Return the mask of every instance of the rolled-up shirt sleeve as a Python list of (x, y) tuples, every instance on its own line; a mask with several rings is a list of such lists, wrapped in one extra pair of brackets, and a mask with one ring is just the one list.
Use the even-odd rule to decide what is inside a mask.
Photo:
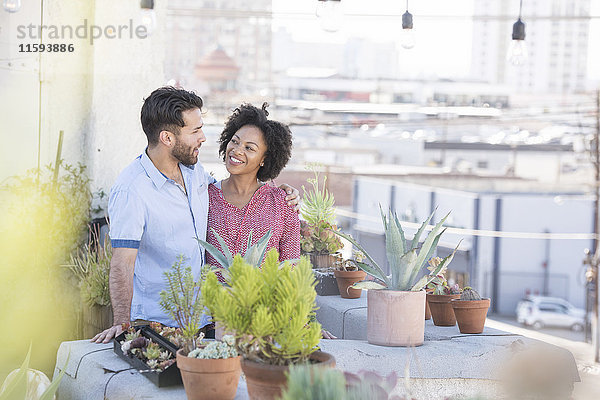
[(110, 223), (110, 234), (111, 244), (113, 248), (130, 248), (137, 249), (139, 248), (145, 225), (145, 209), (139, 197), (136, 193), (129, 190), (113, 190), (110, 195), (108, 205), (108, 211)]

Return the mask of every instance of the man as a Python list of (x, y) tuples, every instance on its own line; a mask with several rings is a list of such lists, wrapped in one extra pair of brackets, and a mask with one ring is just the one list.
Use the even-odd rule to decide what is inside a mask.
[[(164, 87), (156, 90), (146, 99), (141, 111), (141, 122), (148, 141), (148, 148), (141, 155), (122, 171), (111, 190), (108, 207), (110, 222), (110, 237), (113, 250), (109, 282), (114, 321), (114, 325), (90, 339), (97, 343), (106, 343), (122, 332), (121, 323), (133, 321), (156, 321), (173, 327), (177, 324), (159, 308), (160, 292), (165, 288), (163, 272), (169, 269), (182, 253), (187, 258), (186, 263), (191, 266), (194, 276), (198, 277), (205, 260), (204, 255), (195, 238), (206, 239), (208, 200), (207, 186), (215, 181), (198, 162), (199, 150), (206, 138), (202, 130), (203, 124), (201, 109), (203, 105), (202, 99), (194, 93), (171, 87)], [(289, 195), (285, 198), (291, 206), (298, 205), (298, 191), (288, 186), (282, 185)], [(206, 315), (200, 325), (207, 325), (209, 320)]]

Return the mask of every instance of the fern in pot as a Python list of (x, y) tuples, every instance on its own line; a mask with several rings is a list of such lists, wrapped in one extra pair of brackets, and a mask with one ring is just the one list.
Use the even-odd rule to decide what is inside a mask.
[(354, 288), (367, 289), (368, 314), (367, 321), (367, 338), (369, 343), (387, 346), (419, 346), (424, 342), (425, 288), (452, 259), (457, 249), (438, 263), (439, 264), (425, 276), (418, 278), (422, 266), (431, 258), (444, 231), (443, 224), (449, 214), (440, 220), (429, 233), (419, 249), (420, 238), (433, 217), (433, 213), (422, 224), (411, 241), (406, 240), (404, 232), (396, 214), (390, 209), (387, 214), (381, 213), (385, 236), (386, 255), (391, 274), (386, 276), (383, 270), (361, 245), (349, 235), (339, 232), (335, 232), (349, 241), (365, 255), (367, 262), (357, 262), (358, 266), (378, 281), (364, 281), (354, 284)]

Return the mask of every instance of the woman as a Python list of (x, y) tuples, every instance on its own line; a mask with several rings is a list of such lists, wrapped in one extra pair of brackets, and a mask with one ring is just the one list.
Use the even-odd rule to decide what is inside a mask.
[[(280, 261), (300, 258), (300, 224), (298, 215), (285, 201), (286, 191), (267, 183), (278, 176), (291, 157), (292, 139), (291, 132), (287, 126), (279, 122), (268, 119), (267, 103), (263, 103), (262, 110), (249, 104), (243, 104), (234, 111), (227, 121), (219, 140), (219, 153), (223, 158), (230, 177), (208, 186), (209, 196), (209, 207), (207, 241), (219, 249), (222, 249), (212, 229), (226, 242), (232, 254), (244, 253), (250, 232), (252, 231), (253, 244), (270, 230), (272, 234), (266, 249), (277, 248)], [(219, 262), (207, 253), (207, 263), (218, 266)]]

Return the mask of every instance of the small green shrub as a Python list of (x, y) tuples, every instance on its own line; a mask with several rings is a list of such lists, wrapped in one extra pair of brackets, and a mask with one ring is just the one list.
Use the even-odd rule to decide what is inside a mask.
[(279, 256), (275, 249), (271, 249), (267, 254), (261, 270), (247, 263), (240, 255), (236, 255), (232, 264), (229, 268), (230, 275), (226, 282), (229, 287), (222, 286), (214, 273), (209, 273), (202, 290), (205, 305), (209, 309), (213, 319), (223, 324), (226, 331), (235, 333), (238, 352), (246, 359), (270, 364), (283, 365), (306, 362), (311, 354), (316, 350), (321, 338), (321, 325), (317, 322), (311, 322), (316, 310), (316, 297), (314, 277), (309, 260), (304, 256), (293, 269), (287, 260), (281, 268), (278, 260)]

